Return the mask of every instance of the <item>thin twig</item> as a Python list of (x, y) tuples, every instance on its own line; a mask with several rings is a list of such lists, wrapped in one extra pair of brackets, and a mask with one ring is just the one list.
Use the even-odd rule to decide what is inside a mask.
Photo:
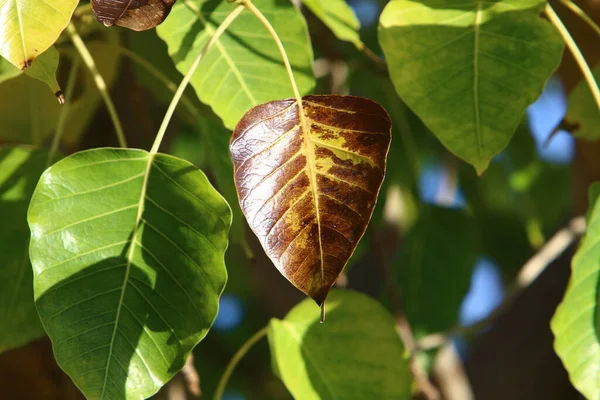
[(514, 283), (508, 288), (507, 293), (502, 303), (485, 318), (472, 325), (455, 327), (445, 332), (428, 335), (422, 338), (418, 342), (418, 350), (424, 351), (440, 347), (457, 335), (465, 335), (469, 336), (477, 333), (488, 326), (505, 310), (511, 305), (514, 300), (523, 290), (531, 285), (544, 270), (545, 268), (555, 260), (585, 232), (585, 219), (582, 215), (571, 220), (568, 225), (560, 230), (522, 267), (517, 276)]
[(577, 4), (570, 0), (560, 0), (561, 4), (562, 4), (568, 8), (577, 15), (596, 32), (596, 34), (600, 35), (600, 28), (591, 17), (586, 14)]

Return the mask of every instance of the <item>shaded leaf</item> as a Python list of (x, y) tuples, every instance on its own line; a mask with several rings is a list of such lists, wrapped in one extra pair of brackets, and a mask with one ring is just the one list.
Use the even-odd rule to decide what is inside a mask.
[(32, 63), (31, 67), (25, 70), (25, 74), (30, 77), (41, 81), (47, 84), (57, 98), (60, 104), (64, 104), (65, 100), (56, 78), (59, 62), (59, 54), (55, 47), (52, 46)]
[(394, 270), (402, 297), (402, 304), (416, 336), (443, 331), (450, 328), (457, 323), (460, 305), (470, 286), (472, 272), (478, 255), (478, 251), (474, 221), (465, 211), (424, 205), (420, 210), (417, 222), (407, 234), (399, 255), (395, 262)]
[(2, 261), (0, 265), (0, 332), (0, 352), (23, 345), (43, 335), (44, 331), (40, 322), (33, 298), (33, 276), (28, 254), (30, 233), (27, 224), (27, 209), (36, 184), (46, 165), (48, 154), (45, 150), (22, 147), (5, 147), (0, 149), (0, 228), (0, 241), (2, 249)]
[[(589, 140), (600, 140), (600, 110), (585, 79), (582, 79), (578, 84), (571, 92), (568, 99), (568, 110), (565, 118), (570, 124), (574, 124), (578, 127), (573, 132), (576, 137)], [(600, 66), (592, 70), (596, 81), (600, 81)]]
[(600, 386), (598, 382), (598, 371), (600, 367), (600, 317), (598, 313), (598, 287), (600, 280), (600, 248), (598, 242), (600, 235), (600, 198), (591, 198), (600, 192), (600, 184), (596, 183), (590, 189), (590, 210), (587, 220), (587, 231), (581, 242), (580, 246), (572, 260), (571, 275), (565, 296), (552, 319), (551, 327), (555, 337), (554, 347), (569, 374), (571, 383), (588, 399), (597, 399), (600, 395)]
[(302, 0), (302, 3), (310, 9), (339, 39), (353, 43), (357, 48), (361, 49), (364, 45), (361, 40), (359, 32), (360, 28), (360, 23), (353, 10), (345, 0)]
[(34, 290), (37, 307), (44, 326), (52, 341), (57, 362), (89, 399), (136, 399), (150, 397), (182, 367), (190, 351), (207, 333), (217, 313), (218, 301), (226, 280), (224, 259), (231, 216), (228, 205), (210, 184), (202, 172), (188, 162), (162, 154), (152, 155), (142, 150), (97, 149), (77, 153), (57, 163), (43, 174), (32, 199), (27, 218), (32, 232), (30, 253), (34, 272)]
[(0, 58), (0, 83), (11, 79), (21, 75), (22, 71), (21, 71), (7, 60), (1, 57)]
[(61, 32), (66, 28), (77, 5), (80, 0), (1, 0), (0, 5), (0, 55), (8, 60), (19, 69), (23, 70), (30, 66), (34, 59), (40, 55), (55, 43)]
[(97, 19), (106, 26), (111, 26), (116, 25), (128, 28), (137, 31), (142, 31), (154, 28), (165, 20), (170, 12), (173, 5), (177, 0), (91, 0), (91, 5), (94, 13)]
[(384, 175), (386, 158), (390, 143), (391, 121), (383, 108), (373, 101), (356, 96), (304, 96), (301, 110), (294, 99), (276, 101), (255, 107), (242, 118), (235, 130), (230, 147), (234, 165), (234, 176), (241, 207), (250, 225), (268, 255), (282, 274), (299, 289), (321, 304), (355, 249), (370, 220)]
[(396, 90), (409, 107), (415, 112), (449, 150), (474, 166), (479, 174), (485, 171), (491, 159), (507, 146), (527, 106), (539, 97), (546, 82), (559, 65), (564, 45), (560, 35), (553, 26), (538, 16), (547, 2), (540, 0), (520, 0), (455, 2), (450, 0), (394, 0), (387, 5), (380, 18), (379, 37)]
[[(211, 106), (229, 129), (233, 129), (243, 114), (256, 105), (292, 95), (292, 89), (278, 50), (270, 34), (255, 16), (245, 10), (233, 23), (206, 56), (190, 81), (201, 101)], [(189, 0), (176, 3), (169, 18), (157, 30), (160, 37), (167, 43), (171, 57), (180, 72), (184, 75), (218, 26), (232, 10), (232, 5), (223, 0)], [(312, 71), (313, 53), (304, 16), (288, 1), (274, 0), (257, 0), (253, 3), (264, 12), (280, 37), (288, 54), (300, 92), (304, 95), (314, 88), (315, 81)]]
[(411, 392), (412, 378), (403, 345), (397, 332), (394, 319), (379, 303), (365, 295), (351, 291), (333, 290), (329, 298), (327, 323), (320, 324), (317, 311), (311, 301), (305, 300), (291, 310), (283, 320), (272, 319), (269, 324), (268, 336), (274, 369), (295, 399), (349, 400), (360, 399), (381, 399), (408, 400), (412, 398)]

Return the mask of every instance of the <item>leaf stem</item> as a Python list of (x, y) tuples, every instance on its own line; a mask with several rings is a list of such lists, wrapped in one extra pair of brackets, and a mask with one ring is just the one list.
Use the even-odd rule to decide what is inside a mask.
[(150, 152), (151, 155), (157, 153), (171, 119), (178, 104), (182, 97), (185, 90), (203, 58), (211, 47), (218, 41), (220, 37), (231, 24), (240, 14), (244, 10), (244, 6), (238, 5), (223, 21), (205, 45), (199, 55), (197, 56), (192, 65), (180, 84), (167, 110), (166, 114), (160, 127)]
[(238, 350), (231, 359), (228, 364), (222, 376), (221, 377), (214, 395), (213, 400), (221, 400), (228, 381), (232, 374), (235, 368), (239, 362), (248, 351), (252, 348), (254, 344), (267, 335), (268, 330), (268, 326), (266, 326), (260, 330), (250, 337)]
[(82, 59), (92, 76), (97, 87), (100, 92), (114, 126), (120, 147), (127, 148), (127, 144), (121, 123), (113, 103), (110, 97), (106, 83), (102, 76), (97, 69), (95, 61), (78, 33), (72, 21), (67, 27), (67, 32), (69, 35), (71, 40), (78, 51)]
[(579, 48), (567, 29), (558, 16), (550, 4), (546, 4), (546, 8), (545, 11), (549, 19), (558, 30), (568, 46), (584, 76), (591, 91), (599, 110), (600, 110), (600, 90), (591, 70)]
[(54, 136), (51, 144), (47, 164), (48, 168), (52, 163), (65, 129), (68, 112), (73, 95), (77, 75), (80, 65), (80, 61), (77, 57), (73, 63), (69, 72), (66, 89), (65, 90), (65, 103), (62, 107), (57, 124)]
[(561, 4), (562, 4), (568, 8), (574, 13), (576, 14), (586, 23), (600, 36), (600, 28), (591, 17), (586, 14), (579, 6), (570, 0), (560, 0)]

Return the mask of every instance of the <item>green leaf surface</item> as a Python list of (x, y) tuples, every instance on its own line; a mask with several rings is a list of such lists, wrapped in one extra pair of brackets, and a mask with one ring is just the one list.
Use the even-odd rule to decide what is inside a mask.
[[(555, 337), (554, 348), (562, 361), (569, 375), (571, 383), (588, 399), (598, 399), (600, 395), (600, 384), (598, 378), (598, 371), (600, 367), (600, 316), (598, 312), (598, 291), (600, 279), (600, 248), (598, 244), (600, 237), (600, 198), (590, 198), (591, 211), (588, 215), (587, 231), (572, 261), (571, 268), (572, 272), (564, 299), (558, 307), (550, 325)], [(600, 193), (600, 184), (596, 183), (590, 190), (590, 197)]]
[[(244, 113), (256, 105), (293, 96), (290, 82), (275, 43), (266, 29), (255, 16), (246, 10), (235, 21), (207, 54), (201, 63), (191, 82), (200, 100), (211, 106), (228, 128), (233, 129)], [(223, 0), (181, 0), (176, 3), (166, 21), (157, 28), (158, 35), (167, 43), (170, 54), (179, 71), (184, 75), (218, 26), (232, 10), (232, 5)], [(315, 82), (312, 70), (313, 53), (304, 16), (288, 1), (274, 0), (257, 0), (253, 3), (264, 13), (279, 35), (288, 54), (300, 92), (306, 95), (314, 86)]]
[(386, 6), (380, 20), (379, 37), (396, 90), (409, 107), (415, 112), (449, 150), (474, 166), (479, 174), (485, 171), (491, 159), (506, 147), (518, 125), (526, 108), (539, 97), (546, 82), (559, 65), (564, 45), (560, 35), (553, 26), (538, 16), (547, 2), (540, 0), (501, 0), (489, 1), (475, 0), (460, 2), (448, 0), (394, 0)]
[[(574, 136), (583, 139), (596, 141), (600, 139), (600, 111), (586, 80), (582, 79), (578, 84), (571, 92), (568, 99), (568, 108), (566, 116), (566, 120), (571, 124), (577, 124), (578, 126), (574, 132)], [(592, 72), (597, 82), (600, 82), (600, 67), (596, 67)]]
[(54, 46), (52, 46), (35, 60), (30, 67), (25, 70), (25, 74), (30, 77), (46, 83), (55, 96), (59, 99), (59, 103), (64, 103), (64, 98), (56, 77), (56, 75), (58, 68), (60, 55)]
[(0, 57), (0, 84), (15, 77), (19, 76), (22, 72), (7, 60)]
[(79, 0), (0, 0), (0, 55), (22, 70), (30, 66), (34, 60), (55, 43), (60, 34), (66, 27), (70, 20)]
[(420, 336), (449, 329), (458, 322), (458, 313), (460, 305), (470, 286), (471, 276), (478, 254), (477, 239), (474, 222), (465, 211), (433, 206), (424, 206), (420, 211), (417, 222), (407, 234), (400, 253), (393, 267), (406, 313), (416, 336)]
[(412, 378), (403, 345), (396, 330), (394, 318), (378, 302), (367, 296), (353, 291), (332, 290), (327, 301), (327, 319), (323, 324), (319, 323), (320, 314), (319, 309), (311, 299), (306, 299), (291, 310), (283, 320), (273, 319), (269, 324), (268, 337), (275, 370), (295, 399), (349, 400), (360, 399), (383, 399), (406, 400), (411, 399)]
[(32, 234), (30, 254), (34, 272), (34, 290), (36, 302), (42, 322), (52, 341), (57, 362), (89, 399), (136, 399), (150, 397), (183, 366), (190, 351), (206, 335), (216, 316), (219, 297), (227, 280), (224, 259), (231, 216), (229, 206), (210, 184), (204, 174), (188, 162), (162, 154), (152, 155), (142, 150), (97, 149), (77, 153), (57, 163), (43, 174), (31, 202), (28, 219)]
[(33, 276), (28, 254), (30, 232), (27, 223), (27, 209), (36, 184), (45, 167), (48, 155), (45, 150), (22, 147), (2, 147), (0, 151), (0, 222), (0, 241), (2, 252), (0, 267), (0, 334), (0, 352), (23, 345), (43, 335), (44, 331), (40, 322), (34, 301), (33, 290)]
[(353, 43), (357, 48), (361, 49), (364, 45), (361, 40), (359, 32), (360, 28), (360, 23), (353, 10), (345, 0), (302, 0), (302, 3), (312, 11), (335, 35), (339, 39)]

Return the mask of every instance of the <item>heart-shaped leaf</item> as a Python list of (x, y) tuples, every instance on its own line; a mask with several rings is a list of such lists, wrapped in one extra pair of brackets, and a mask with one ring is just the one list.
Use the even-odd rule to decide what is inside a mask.
[(219, 297), (227, 280), (224, 259), (231, 216), (228, 205), (210, 184), (205, 175), (190, 163), (164, 154), (152, 155), (142, 150), (96, 149), (75, 154), (57, 163), (43, 174), (32, 198), (28, 214), (31, 236), (30, 254), (34, 273), (34, 292), (39, 315), (52, 343), (57, 362), (89, 399), (138, 399), (150, 397), (183, 366), (190, 351), (206, 334), (216, 316)]
[(30, 66), (32, 61), (54, 44), (60, 34), (68, 24), (79, 0), (0, 0), (0, 55), (8, 60), (19, 69), (23, 70)]
[(97, 19), (106, 26), (111, 26), (116, 25), (128, 28), (137, 31), (142, 31), (151, 29), (163, 22), (170, 12), (172, 7), (177, 0), (92, 0), (91, 3), (93, 11)]
[(491, 159), (507, 146), (520, 121), (527, 106), (538, 98), (546, 82), (560, 64), (564, 45), (561, 36), (553, 26), (538, 16), (545, 6), (546, 0), (500, 0), (488, 1), (478, 0), (458, 2), (454, 0), (396, 0), (389, 2), (380, 18), (379, 40), (389, 66), (390, 76), (399, 95), (449, 150), (474, 166), (479, 174), (485, 171)]
[(363, 98), (346, 96), (308, 96), (303, 98), (301, 108), (295, 99), (280, 100), (260, 105), (247, 112), (235, 129), (230, 147), (234, 164), (234, 176), (241, 207), (251, 227), (268, 255), (282, 274), (294, 285), (322, 305), (330, 289), (343, 269), (365, 231), (372, 214), (384, 176), (386, 160), (391, 138), (391, 122), (385, 110), (375, 102)]
[[(252, 13), (244, 11), (231, 25), (206, 55), (190, 82), (201, 101), (211, 106), (229, 129), (233, 129), (245, 112), (262, 103), (290, 96), (292, 92), (287, 72), (281, 61), (281, 55), (269, 32)], [(188, 0), (176, 3), (170, 16), (157, 30), (158, 35), (167, 43), (170, 54), (178, 70), (183, 74), (187, 73), (195, 59), (219, 25), (232, 10), (232, 5), (222, 0)], [(267, 15), (288, 53), (298, 87), (302, 95), (309, 93), (315, 84), (312, 68), (313, 54), (305, 19), (289, 0), (253, 0), (254, 5)]]
[(20, 346), (44, 334), (35, 306), (33, 294), (33, 276), (28, 255), (30, 233), (27, 224), (27, 209), (36, 184), (46, 165), (48, 154), (45, 150), (21, 147), (0, 148), (0, 222), (0, 242), (2, 249), (0, 269), (0, 353), (5, 350)]
[(272, 319), (269, 324), (268, 336), (274, 371), (282, 380), (295, 399), (350, 400), (376, 399), (381, 400), (411, 400), (412, 378), (407, 357), (393, 318), (381, 304), (366, 295), (351, 291), (333, 290), (328, 300), (328, 323), (320, 324), (314, 303), (307, 299), (291, 310), (283, 320)]

